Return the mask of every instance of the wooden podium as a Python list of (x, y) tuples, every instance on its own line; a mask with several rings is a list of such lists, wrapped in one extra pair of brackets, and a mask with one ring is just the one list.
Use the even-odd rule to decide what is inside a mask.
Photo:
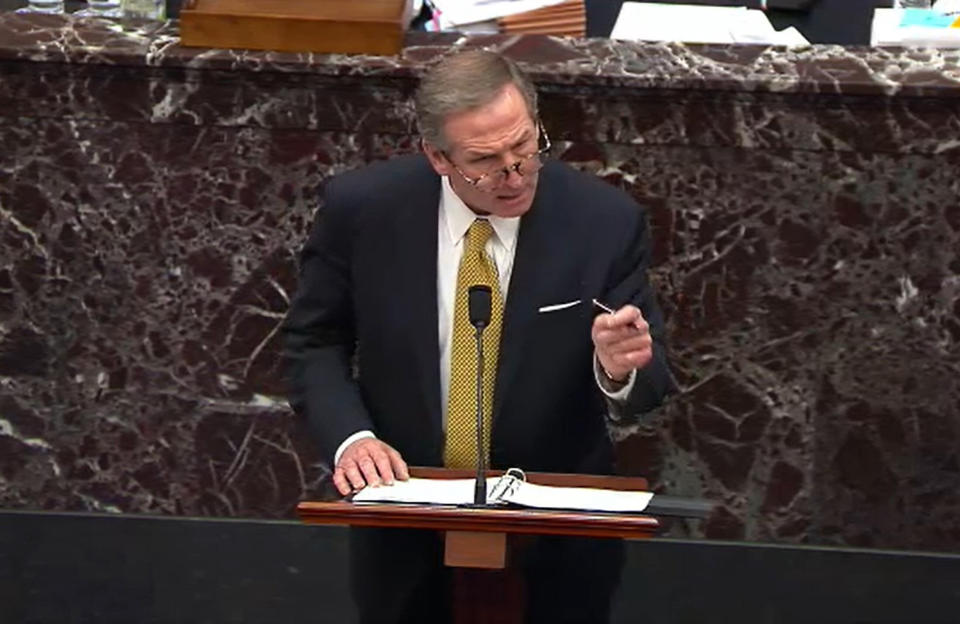
[[(477, 508), (398, 504), (397, 503), (301, 502), (296, 511), (306, 524), (406, 528), (442, 531), (445, 535), (445, 564), (456, 569), (454, 583), (455, 622), (522, 622), (522, 593), (518, 588), (519, 575), (509, 567), (509, 552), (527, 535), (559, 535), (584, 537), (637, 539), (652, 537), (659, 527), (658, 520), (649, 516), (515, 508)], [(569, 474), (527, 473), (526, 481), (542, 485), (602, 488), (620, 490), (644, 490), (648, 486), (644, 478)], [(472, 479), (475, 472), (437, 468), (410, 468), (411, 477)], [(502, 592), (516, 608), (484, 613), (487, 597), (494, 591)], [(498, 570), (504, 573), (495, 577), (485, 574), (479, 583), (476, 572)], [(502, 472), (488, 470), (487, 476), (499, 476)]]

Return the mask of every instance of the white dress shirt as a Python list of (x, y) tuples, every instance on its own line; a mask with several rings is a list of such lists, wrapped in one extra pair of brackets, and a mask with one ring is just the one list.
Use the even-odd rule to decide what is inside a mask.
[[(489, 215), (479, 217), (457, 195), (450, 184), (448, 177), (443, 176), (439, 209), (437, 257), (438, 329), (439, 334), (442, 423), (445, 429), (450, 380), (450, 366), (457, 278), (466, 233), (476, 218), (484, 218), (490, 222), (495, 234), (486, 242), (485, 251), (494, 262), (498, 272), (500, 289), (505, 310), (520, 226), (520, 217), (506, 218)], [(599, 387), (612, 399), (624, 399), (631, 389), (635, 376), (635, 370), (624, 387), (614, 392), (607, 390), (601, 382), (599, 365), (595, 364), (595, 374)], [(351, 435), (342, 442), (335, 454), (334, 465), (339, 462), (340, 457), (347, 446), (356, 440), (376, 436), (371, 430), (362, 430)]]

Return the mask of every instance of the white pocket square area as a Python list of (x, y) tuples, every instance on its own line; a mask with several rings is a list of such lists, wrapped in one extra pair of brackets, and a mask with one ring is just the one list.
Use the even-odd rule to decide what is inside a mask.
[(578, 300), (557, 304), (544, 306), (539, 308), (538, 311), (540, 313), (544, 313), (553, 312), (573, 307), (581, 303), (582, 300)]

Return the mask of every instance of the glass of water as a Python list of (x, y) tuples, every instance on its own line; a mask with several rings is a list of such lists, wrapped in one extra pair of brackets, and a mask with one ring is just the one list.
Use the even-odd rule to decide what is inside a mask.
[(55, 14), (64, 13), (64, 4), (63, 0), (28, 0), (28, 5), (15, 11), (18, 13), (38, 13)]
[(121, 0), (88, 0), (88, 4), (87, 8), (75, 12), (74, 15), (84, 17), (121, 17)]
[(123, 6), (122, 12), (124, 17), (160, 20), (165, 19), (165, 0), (122, 0)]

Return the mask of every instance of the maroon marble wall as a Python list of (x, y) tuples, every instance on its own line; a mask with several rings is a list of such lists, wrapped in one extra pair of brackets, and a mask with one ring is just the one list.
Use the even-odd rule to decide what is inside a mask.
[[(455, 45), (495, 45), (525, 64), (541, 87), (543, 117), (560, 157), (622, 186), (650, 208), (656, 240), (654, 277), (670, 322), (673, 367), (683, 391), (645, 426), (615, 432), (623, 472), (648, 475), (661, 491), (718, 499), (723, 509), (706, 523), (675, 524), (673, 532), (741, 539), (960, 550), (960, 212), (956, 211), (960, 86), (958, 52), (696, 47), (524, 38), (483, 38)], [(451, 39), (413, 40), (400, 59), (243, 54), (179, 48), (174, 27), (120, 28), (107, 22), (0, 15), (0, 505), (14, 508), (81, 509), (262, 517), (289, 516), (296, 501), (317, 491), (328, 474), (284, 403), (275, 334), (295, 284), (295, 258), (325, 180), (339, 171), (415, 148), (410, 94), (424, 63), (447, 50)]]

